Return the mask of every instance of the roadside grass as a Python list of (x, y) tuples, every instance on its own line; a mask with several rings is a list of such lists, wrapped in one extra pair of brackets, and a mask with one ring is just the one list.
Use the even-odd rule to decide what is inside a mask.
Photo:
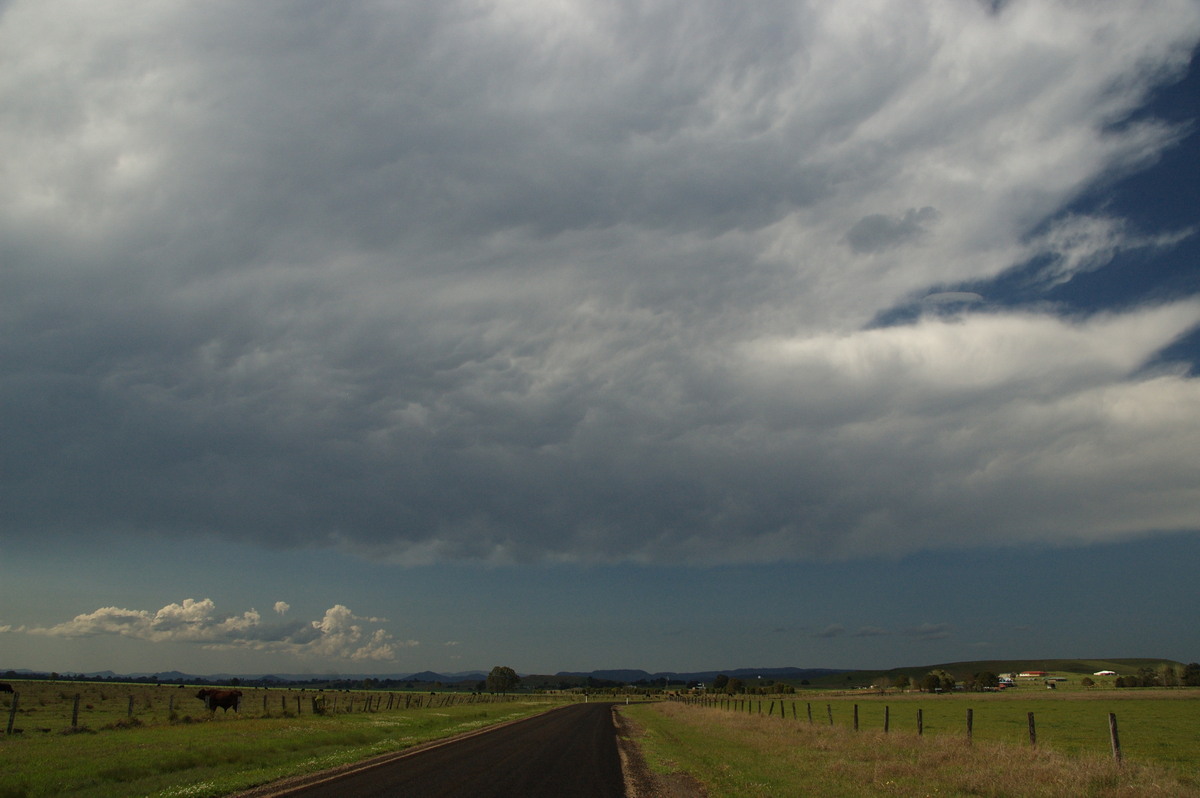
[(0, 737), (0, 798), (32, 798), (67, 795), (89, 798), (127, 798), (132, 795), (200, 798), (225, 795), (290, 776), (312, 773), (490, 725), (533, 715), (551, 707), (545, 700), (517, 700), (500, 703), (459, 704), (434, 708), (296, 716), (256, 717), (244, 711), (242, 716), (216, 714), (211, 720), (202, 709), (201, 718), (183, 722), (150, 724), (119, 718), (91, 728), (70, 729), (69, 720), (57, 731)]
[[(909, 693), (898, 695), (813, 698), (814, 715), (828, 722), (825, 704), (831, 704), (837, 725), (852, 725), (853, 705), (859, 706), (860, 730), (882, 730), (886, 706), (891, 730), (915, 733), (917, 708), (922, 710), (924, 734), (965, 737), (967, 708), (972, 709), (974, 741), (1029, 745), (1028, 714), (1033, 712), (1038, 745), (1064, 753), (1106, 755), (1111, 751), (1107, 717), (1110, 712), (1117, 715), (1123, 754), (1129, 760), (1166, 765), (1195, 776), (1200, 766), (1200, 690), (1188, 689), (1087, 692), (1018, 691), (1007, 693), (960, 693), (940, 695)], [(806, 708), (801, 703), (800, 713), (803, 717)]]
[(786, 795), (857, 796), (976, 796), (1134, 798), (1200, 795), (1195, 736), (1190, 737), (1191, 764), (1173, 767), (1129, 757), (1119, 767), (1107, 753), (1071, 753), (1046, 745), (1031, 746), (980, 737), (977, 726), (973, 745), (961, 733), (929, 733), (919, 737), (913, 729), (867, 729), (860, 707), (860, 732), (839, 723), (835, 708), (835, 725), (829, 725), (823, 702), (813, 718), (826, 721), (809, 724), (801, 702), (798, 720), (756, 714), (671, 702), (620, 708), (639, 728), (639, 743), (651, 769), (661, 774), (682, 770), (703, 784), (712, 798), (743, 798)]

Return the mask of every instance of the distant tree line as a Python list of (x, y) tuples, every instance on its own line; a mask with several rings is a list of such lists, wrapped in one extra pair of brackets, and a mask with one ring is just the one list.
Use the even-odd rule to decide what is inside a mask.
[(755, 679), (749, 684), (743, 679), (722, 674), (718, 674), (714, 679), (709, 692), (736, 695), (764, 695), (793, 694), (796, 690), (795, 686), (785, 682), (777, 682), (772, 679)]
[(1193, 662), (1186, 665), (1181, 669), (1176, 669), (1173, 665), (1165, 664), (1155, 668), (1145, 667), (1139, 668), (1136, 674), (1117, 677), (1114, 682), (1115, 687), (1159, 687), (1200, 686), (1200, 663)]

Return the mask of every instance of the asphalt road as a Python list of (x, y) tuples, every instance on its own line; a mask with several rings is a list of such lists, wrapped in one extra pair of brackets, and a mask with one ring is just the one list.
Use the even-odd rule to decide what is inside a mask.
[(610, 702), (572, 705), (470, 737), (412, 753), (393, 760), (275, 795), (297, 798), (369, 798), (376, 796), (412, 798), (624, 798), (625, 790)]

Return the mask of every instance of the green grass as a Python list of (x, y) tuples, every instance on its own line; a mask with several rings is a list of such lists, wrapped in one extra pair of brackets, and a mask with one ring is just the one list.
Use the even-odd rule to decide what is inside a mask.
[[(71, 795), (97, 798), (141, 796), (219, 796), (292, 775), (319, 771), (488, 725), (535, 714), (551, 706), (545, 699), (527, 698), (490, 703), (451, 703), (448, 696), (437, 697), (442, 706), (428, 707), (430, 695), (422, 695), (423, 708), (362, 712), (366, 693), (358, 694), (354, 711), (311, 715), (311, 694), (283, 690), (245, 691), (242, 716), (219, 711), (211, 719), (192, 689), (180, 691), (165, 687), (27, 682), (13, 685), (22, 693), (16, 726), (25, 731), (7, 738), (0, 734), (0, 798)], [(69, 727), (74, 693), (81, 692), (80, 728)], [(172, 722), (167, 711), (170, 695), (176, 695), (176, 719)], [(127, 716), (129, 695), (134, 695), (135, 713), (132, 722)], [(262, 717), (262, 696), (266, 694), (270, 716)], [(7, 721), (9, 702), (2, 699), (3, 721)], [(342, 711), (350, 694), (339, 694)], [(304, 714), (295, 715), (297, 695)]]
[[(1017, 690), (1012, 692), (943, 694), (913, 693), (881, 695), (784, 697), (781, 705), (789, 723), (794, 710), (799, 722), (807, 724), (807, 708), (811, 706), (815, 725), (828, 726), (830, 709), (836, 726), (853, 728), (854, 705), (858, 706), (860, 731), (883, 731), (886, 708), (891, 732), (917, 733), (917, 709), (921, 710), (924, 735), (944, 735), (965, 738), (967, 709), (973, 710), (972, 738), (976, 741), (1029, 746), (1028, 713), (1033, 712), (1038, 745), (1069, 754), (1109, 755), (1111, 751), (1108, 718), (1110, 712), (1117, 716), (1123, 753), (1127, 759), (1164, 765), (1194, 775), (1200, 768), (1200, 689), (1078, 691)], [(762, 712), (769, 713), (772, 699), (762, 699)], [(772, 718), (781, 723), (778, 698)], [(753, 714), (758, 714), (758, 697), (752, 699)]]
[[(712, 798), (790, 795), (853, 796), (1093, 796), (1103, 798), (1200, 795), (1195, 703), (1168, 698), (1122, 704), (1117, 715), (1127, 718), (1131, 738), (1150, 730), (1163, 744), (1143, 741), (1118, 767), (1107, 748), (1107, 710), (1103, 716), (1103, 743), (1096, 752), (1090, 731), (1069, 740), (1063, 731), (1082, 719), (1090, 719), (1089, 701), (1048, 700), (975, 706), (975, 741), (968, 745), (963, 731), (966, 703), (953, 696), (892, 704), (892, 732), (882, 733), (882, 707), (860, 702), (860, 732), (851, 729), (853, 701), (830, 702), (836, 725), (829, 726), (825, 703), (813, 706), (815, 723), (809, 725), (803, 701), (798, 708), (798, 718), (770, 716), (676, 703), (634, 706), (620, 710), (642, 727), (639, 741), (652, 769), (662, 772), (684, 771), (703, 784)], [(1010, 713), (1018, 716), (1024, 733), (1027, 706), (1037, 707), (1039, 746), (1011, 741), (1015, 729), (1007, 727)], [(915, 710), (919, 704), (925, 711), (925, 736), (915, 734)], [(1054, 745), (1043, 744), (1042, 715), (1058, 737)], [(1164, 720), (1172, 724), (1166, 734), (1157, 730)]]

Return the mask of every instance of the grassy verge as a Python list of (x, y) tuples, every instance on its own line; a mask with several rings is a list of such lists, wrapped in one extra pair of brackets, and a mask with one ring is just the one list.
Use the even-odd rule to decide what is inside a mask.
[(621, 708), (640, 728), (640, 743), (650, 768), (660, 773), (683, 771), (703, 784), (712, 798), (734, 798), (788, 795), (857, 796), (998, 796), (1058, 798), (1063, 795), (1114, 798), (1200, 795), (1200, 776), (1193, 767), (1191, 775), (1157, 765), (1126, 761), (1120, 768), (1108, 756), (1073, 755), (1042, 746), (1035, 748), (987, 740), (968, 745), (964, 737), (947, 734), (919, 736), (911, 732), (853, 731), (850, 727), (791, 720), (675, 703), (661, 703)]
[(220, 796), (293, 775), (315, 772), (493, 724), (532, 715), (549, 708), (545, 701), (518, 701), (501, 704), (469, 704), (428, 709), (291, 717), (256, 718), (228, 716), (197, 722), (147, 726), (128, 724), (93, 732), (28, 734), (6, 740), (0, 734), (0, 798), (28, 798), (69, 795), (90, 798), (127, 798), (131, 796)]

